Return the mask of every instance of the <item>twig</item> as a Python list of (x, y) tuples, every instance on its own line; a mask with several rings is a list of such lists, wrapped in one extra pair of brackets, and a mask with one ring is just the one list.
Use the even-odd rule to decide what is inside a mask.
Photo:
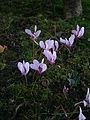
[(18, 109), (24, 105), (24, 102), (20, 104), (16, 107), (15, 112), (11, 119), (12, 120), (15, 118), (17, 113)]

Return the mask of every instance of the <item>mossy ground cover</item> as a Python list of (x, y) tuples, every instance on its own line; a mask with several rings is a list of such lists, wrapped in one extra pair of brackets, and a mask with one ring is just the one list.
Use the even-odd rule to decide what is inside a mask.
[[(63, 10), (62, 1), (57, 0), (51, 3), (45, 4), (45, 1), (37, 0), (10, 0), (12, 1), (1, 0), (0, 3), (0, 45), (7, 45), (8, 49), (0, 54), (0, 120), (9, 120), (13, 119), (18, 120), (72, 120), (78, 120), (79, 108), (74, 112), (75, 107), (74, 104), (84, 99), (86, 94), (87, 88), (90, 87), (90, 70), (89, 72), (90, 46), (90, 1), (82, 0), (83, 10), (83, 16), (73, 18), (69, 20), (65, 20), (63, 14)], [(17, 63), (22, 60), (29, 61), (31, 64), (33, 59), (32, 50), (32, 42), (29, 36), (25, 32), (25, 28), (29, 28), (33, 30), (34, 25), (38, 25), (38, 27), (42, 32), (37, 41), (38, 42), (41, 40), (45, 41), (47, 39), (54, 37), (54, 29), (56, 26), (57, 34), (58, 38), (62, 36), (65, 37), (69, 37), (72, 29), (75, 29), (77, 24), (85, 27), (85, 33), (81, 40), (78, 43), (78, 44), (74, 50), (72, 55), (68, 52), (66, 48), (63, 47), (59, 52), (58, 50), (58, 56), (56, 61), (54, 65), (49, 65), (48, 63), (48, 68), (46, 72), (41, 76), (36, 73), (32, 80), (34, 72), (30, 71), (28, 77), (27, 75), (28, 81), (28, 85), (26, 86), (23, 84), (25, 80), (24, 79), (17, 67)], [(88, 120), (90, 119), (90, 109), (82, 106), (84, 114)], [(40, 52), (40, 48), (35, 45), (35, 59), (39, 59)], [(66, 98), (63, 93), (63, 89), (64, 85), (68, 87), (69, 91)], [(69, 81), (70, 75), (72, 75), (73, 81), (71, 84)], [(69, 117), (67, 119), (65, 116), (65, 111)]]

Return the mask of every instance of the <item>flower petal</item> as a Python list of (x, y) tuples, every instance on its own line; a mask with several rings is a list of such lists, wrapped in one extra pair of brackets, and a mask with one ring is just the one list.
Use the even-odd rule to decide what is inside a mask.
[(79, 38), (83, 36), (84, 32), (84, 27), (82, 27), (79, 32), (78, 36), (76, 37), (80, 37)]
[(46, 71), (47, 67), (47, 65), (43, 63), (40, 63), (39, 67), (40, 65), (40, 68), (42, 68), (41, 74), (42, 73), (45, 71)]
[(39, 62), (35, 59), (33, 60), (33, 64), (30, 64), (30, 67), (35, 70), (38, 70), (39, 66)]
[(25, 71), (22, 63), (20, 62), (18, 62), (18, 69), (22, 72), (20, 73), (24, 74), (24, 70)]
[(25, 31), (28, 35), (32, 36), (32, 34), (31, 30), (27, 29), (25, 29)]
[(45, 41), (46, 47), (47, 51), (48, 50), (52, 48), (53, 48), (54, 42), (54, 40), (47, 40)]
[(45, 45), (43, 41), (40, 41), (39, 44), (42, 49), (45, 49)]
[(38, 30), (38, 31), (34, 33), (37, 38), (40, 34), (41, 32), (41, 30)]
[(54, 41), (54, 46), (53, 50), (57, 51), (59, 47), (58, 41)]
[(57, 56), (56, 55), (56, 51), (53, 51), (53, 60), (55, 61)]
[(69, 39), (70, 45), (71, 47), (73, 43), (74, 43), (75, 35), (71, 35)]
[(27, 61), (24, 65), (25, 69), (25, 73), (26, 75), (29, 71), (29, 63)]
[(44, 63), (44, 57), (41, 62), (42, 63)]
[(35, 28), (34, 29), (36, 33), (37, 30), (37, 26), (35, 24)]
[(60, 37), (60, 42), (65, 44), (66, 42), (66, 40), (61, 38)]
[(81, 106), (80, 109), (79, 120), (85, 120), (87, 118), (83, 115), (82, 111)]
[(77, 31), (76, 30), (72, 30), (72, 32), (76, 37), (77, 35)]
[(65, 37), (66, 43), (65, 42), (66, 46), (71, 47), (70, 44), (70, 43)]
[(77, 32), (78, 33), (80, 29), (80, 28), (78, 24), (77, 25), (77, 30), (76, 28)]
[(50, 61), (50, 60), (52, 57), (52, 53), (50, 51), (46, 50), (44, 50), (43, 54), (44, 54), (49, 61)]
[(90, 93), (89, 90), (89, 88), (88, 88), (86, 96), (86, 99), (87, 101)]

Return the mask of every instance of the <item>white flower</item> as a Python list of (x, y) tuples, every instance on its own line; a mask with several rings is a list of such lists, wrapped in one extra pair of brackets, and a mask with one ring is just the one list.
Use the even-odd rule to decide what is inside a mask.
[(54, 64), (57, 56), (56, 55), (56, 51), (53, 51), (53, 54), (51, 51), (45, 50), (44, 50), (43, 54), (45, 55), (50, 64)]
[(57, 51), (59, 46), (58, 42), (55, 40), (49, 40), (51, 39), (47, 40), (46, 39), (45, 43), (42, 41), (39, 42), (40, 47), (45, 50), (47, 50), (54, 49), (52, 50)]
[(18, 63), (18, 69), (21, 71), (22, 75), (26, 76), (28, 74), (29, 70), (29, 63), (24, 61), (23, 59), (23, 63), (19, 62)]
[(81, 27), (80, 29), (79, 25), (77, 25), (77, 29), (76, 30), (72, 30), (72, 32), (75, 36), (79, 38), (83, 36), (84, 32), (84, 27)]
[(37, 70), (40, 74), (47, 70), (47, 66), (48, 65), (44, 64), (44, 60), (43, 58), (40, 64), (35, 58), (33, 61), (33, 64), (30, 64), (30, 66), (32, 69)]
[(60, 42), (64, 44), (68, 47), (70, 48), (73, 44), (74, 42), (75, 36), (73, 35), (71, 35), (68, 41), (67, 38), (63, 39), (64, 38), (60, 38)]

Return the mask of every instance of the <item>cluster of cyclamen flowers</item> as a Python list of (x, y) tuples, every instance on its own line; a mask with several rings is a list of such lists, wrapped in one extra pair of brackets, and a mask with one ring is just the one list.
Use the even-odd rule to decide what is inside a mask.
[[(42, 41), (39, 42), (39, 45), (36, 41), (37, 37), (40, 35), (41, 31), (42, 30), (37, 30), (37, 26), (35, 25), (34, 31), (35, 29), (34, 33), (30, 32), (32, 31), (28, 29), (25, 29), (25, 31), (29, 36), (30, 34), (30, 36), (34, 43), (35, 43), (40, 46), (43, 50), (43, 53), (49, 62), (50, 64), (54, 64), (57, 57), (57, 53), (59, 46), (59, 45), (58, 41), (49, 39), (50, 40), (46, 40), (45, 43)], [(29, 62), (25, 62), (23, 59), (23, 63), (19, 62), (18, 65), (18, 69), (21, 71), (22, 75), (26, 76), (28, 73), (30, 68), (35, 70), (39, 72), (41, 74), (45, 71), (47, 70), (47, 66), (44, 62), (44, 57), (41, 62), (40, 64), (39, 61), (35, 59), (34, 59), (32, 64), (29, 64)], [(79, 38), (83, 36), (84, 32), (84, 27), (80, 28), (78, 24), (77, 27), (77, 29), (76, 30), (72, 30), (72, 34), (69, 39), (68, 41), (67, 38), (63, 39), (64, 38), (60, 38), (60, 43), (65, 44), (67, 48), (71, 48), (74, 42), (75, 38), (75, 37)]]
[[(41, 30), (37, 30), (37, 26), (35, 25), (34, 31), (35, 30), (33, 34), (31, 31), (32, 30), (26, 29), (25, 28), (25, 32), (29, 35), (30, 35), (31, 38), (35, 44), (41, 46), (39, 47), (43, 49), (43, 55), (45, 55), (45, 56), (49, 62), (50, 64), (54, 64), (57, 57), (57, 53), (59, 46), (59, 45), (58, 41), (50, 39), (45, 41), (46, 42), (41, 41), (38, 43), (37, 44), (36, 40), (40, 34), (41, 32)], [(28, 63), (30, 62), (25, 62), (23, 59), (23, 63), (19, 62), (18, 63), (18, 68), (22, 74), (22, 75), (26, 77), (26, 76), (28, 73), (30, 68), (34, 70), (38, 71), (39, 74), (41, 74), (45, 71), (47, 70), (47, 66), (44, 62), (44, 57), (41, 62), (40, 64), (39, 61), (35, 59), (33, 59), (33, 63), (31, 64)], [(60, 37), (60, 43), (65, 45), (67, 49), (68, 47), (69, 49), (73, 46), (75, 39), (75, 38), (79, 38), (78, 39), (82, 37), (84, 33), (84, 27), (82, 27), (80, 28), (78, 24), (76, 30), (72, 30), (72, 33), (69, 39), (66, 38), (64, 39)], [(80, 102), (75, 105), (77, 105), (81, 103), (83, 103), (85, 107), (88, 106), (86, 107), (90, 107), (90, 96), (89, 87), (87, 93), (86, 98), (85, 100)], [(84, 120), (87, 118), (83, 115), (82, 111), (81, 106), (80, 109), (79, 120)], [(64, 92), (63, 90), (64, 93), (68, 92), (68, 88), (67, 90), (65, 86), (64, 88)]]

